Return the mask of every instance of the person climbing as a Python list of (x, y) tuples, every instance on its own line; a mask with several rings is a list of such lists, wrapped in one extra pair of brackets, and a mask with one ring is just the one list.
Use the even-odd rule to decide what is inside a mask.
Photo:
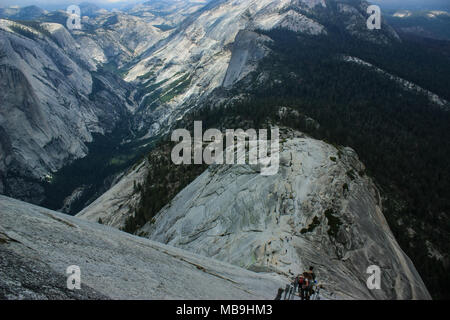
[(299, 296), (301, 300), (304, 300), (305, 292), (304, 288), (305, 282), (305, 278), (302, 273), (297, 276), (298, 282), (298, 288)]
[(310, 280), (308, 278), (304, 278), (302, 286), (301, 291), (302, 300), (309, 300), (310, 294), (309, 290), (310, 286)]
[(310, 279), (314, 281), (316, 277), (314, 272), (313, 271), (314, 267), (312, 266), (310, 266), (308, 271), (306, 271)]
[(303, 273), (304, 283), (303, 281), (301, 296), (302, 300), (310, 300), (310, 298), (313, 292), (313, 286), (316, 276), (315, 278), (315, 274), (313, 271), (314, 268), (311, 265), (309, 269)]

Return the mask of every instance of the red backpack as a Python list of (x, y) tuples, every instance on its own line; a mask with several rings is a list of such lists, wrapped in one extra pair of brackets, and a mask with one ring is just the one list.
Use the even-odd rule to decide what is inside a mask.
[(299, 285), (302, 286), (305, 280), (306, 279), (302, 276), (300, 276), (298, 280)]

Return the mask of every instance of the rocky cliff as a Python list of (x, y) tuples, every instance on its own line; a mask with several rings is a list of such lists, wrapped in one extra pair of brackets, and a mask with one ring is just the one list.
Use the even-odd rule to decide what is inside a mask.
[(114, 186), (102, 195), (91, 204), (76, 215), (77, 217), (91, 221), (96, 222), (100, 221), (104, 224), (112, 227), (120, 229), (124, 228), (127, 219), (135, 213), (136, 208), (138, 208), (141, 196), (140, 192), (137, 192), (137, 185), (142, 185), (146, 177), (148, 170), (147, 162), (143, 161), (121, 178)]
[(326, 0), (238, 0), (232, 1), (214, 0), (187, 16), (169, 35), (158, 42), (130, 63), (125, 79), (141, 86), (137, 99), (140, 105), (133, 126), (147, 137), (166, 131), (177, 120), (193, 109), (197, 108), (215, 89), (223, 87), (230, 89), (234, 83), (255, 69), (259, 61), (270, 53), (266, 46), (270, 39), (261, 34), (270, 30), (281, 29), (315, 37), (326, 37), (328, 33), (327, 28), (337, 28), (350, 37), (363, 39), (376, 43), (384, 44), (399, 41), (398, 36), (393, 29), (384, 23), (381, 31), (375, 34), (367, 29), (366, 23), (368, 15), (366, 11), (369, 4), (364, 1)]
[(122, 118), (129, 116), (134, 104), (128, 97), (131, 87), (119, 78), (111, 74), (101, 72), (97, 67), (97, 63), (90, 53), (88, 48), (82, 47), (62, 25), (53, 23), (20, 23), (0, 19), (0, 84), (2, 88), (0, 95), (1, 106), (0, 111), (0, 151), (0, 191), (5, 194), (37, 203), (41, 202), (43, 197), (40, 181), (51, 179), (53, 173), (72, 160), (86, 156), (88, 150), (87, 143), (93, 142), (93, 134), (104, 134), (111, 131)]
[[(362, 1), (289, 0), (265, 1), (242, 0), (230, 1), (219, 0), (185, 7), (184, 14), (169, 13), (167, 20), (156, 16), (159, 9), (139, 6), (125, 13), (98, 13), (85, 22), (90, 29), (70, 34), (62, 25), (48, 22), (37, 25), (0, 20), (0, 72), (2, 107), (0, 111), (0, 192), (35, 202), (40, 202), (42, 190), (36, 180), (51, 180), (51, 174), (67, 162), (85, 156), (94, 133), (106, 134), (121, 117), (131, 121), (138, 136), (148, 138), (165, 131), (192, 110), (201, 106), (204, 99), (219, 88), (233, 90), (238, 82), (255, 70), (259, 61), (271, 53), (273, 40), (266, 35), (267, 31), (280, 28), (316, 38), (326, 39), (330, 25), (350, 37), (365, 39), (374, 44), (388, 44), (400, 39), (387, 25), (380, 32), (370, 33), (365, 28), (367, 3)], [(337, 148), (294, 132), (283, 142), (282, 165), (277, 176), (263, 178), (255, 166), (213, 166), (185, 189), (149, 223), (138, 232), (153, 239), (258, 272), (274, 272), (285, 279), (314, 264), (320, 278), (339, 298), (426, 299), (429, 295), (419, 275), (392, 235), (383, 216), (378, 192), (353, 151), (348, 148)], [(127, 218), (133, 215), (140, 200), (133, 184), (141, 182), (148, 169), (144, 163), (128, 172), (118, 184), (79, 215), (85, 218), (122, 229)], [(336, 56), (350, 66), (363, 66), (439, 103), (439, 97), (356, 57)], [(381, 291), (369, 291), (365, 284), (367, 267), (372, 264), (380, 265), (383, 274)], [(102, 62), (105, 68), (111, 63), (123, 69), (114, 71), (127, 79), (127, 83), (110, 73), (99, 73)], [(127, 23), (136, 27), (136, 34), (127, 29)], [(274, 78), (269, 80), (285, 85), (281, 80)]]
[[(307, 137), (297, 132), (290, 132), (282, 143), (280, 158), (281, 165), (278, 174), (266, 177), (260, 174), (260, 167), (247, 165), (212, 166), (179, 194), (150, 222), (139, 231), (151, 239), (258, 272), (274, 272), (287, 277), (300, 273), (311, 265), (316, 267), (318, 279), (325, 284), (328, 290), (342, 297), (354, 299), (429, 299), (430, 295), (411, 261), (400, 248), (391, 232), (383, 215), (378, 190), (365, 173), (365, 169), (352, 149), (333, 146)], [(382, 290), (368, 290), (366, 284), (367, 276), (366, 271), (370, 265), (378, 265), (382, 271)]]
[[(284, 285), (284, 281), (275, 274), (264, 274), (251, 272), (226, 263), (204, 257), (142, 238), (136, 237), (102, 225), (85, 221), (5, 197), (0, 195), (0, 299), (273, 299), (279, 287)], [(66, 286), (67, 281), (66, 268), (73, 265), (79, 266), (81, 271), (81, 290), (69, 291)]]
[[(324, 284), (328, 292), (341, 299), (429, 299), (430, 295), (411, 261), (400, 248), (391, 232), (383, 215), (379, 193), (353, 149), (333, 146), (288, 129), (283, 129), (279, 171), (277, 175), (265, 177), (261, 175), (259, 166), (241, 165), (213, 165), (182, 191), (153, 219), (135, 233), (148, 238), (257, 272), (274, 272), (286, 279), (295, 275), (312, 265), (316, 267), (319, 281)], [(140, 196), (133, 188), (133, 181), (141, 182), (148, 169), (143, 162), (122, 179), (117, 185), (79, 214), (81, 218), (97, 222), (99, 218), (107, 224), (119, 228), (123, 227), (127, 217), (133, 215)], [(378, 265), (382, 271), (382, 290), (368, 290), (366, 284), (367, 277), (366, 270), (371, 265)]]

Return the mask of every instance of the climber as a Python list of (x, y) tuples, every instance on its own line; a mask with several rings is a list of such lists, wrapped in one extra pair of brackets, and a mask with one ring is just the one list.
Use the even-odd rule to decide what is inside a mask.
[(299, 297), (302, 299), (300, 300), (304, 300), (305, 293), (304, 289), (305, 283), (305, 276), (304, 278), (303, 274), (301, 274), (297, 276), (298, 287)]
[(313, 287), (315, 280), (315, 275), (313, 271), (314, 268), (311, 265), (309, 269), (303, 273), (303, 283), (301, 287), (301, 299), (304, 300), (310, 300), (313, 291)]
[(300, 280), (301, 281), (300, 290), (300, 294), (301, 300), (309, 300), (309, 279), (303, 275)]
[(310, 279), (314, 281), (316, 277), (315, 276), (314, 272), (313, 271), (314, 268), (311, 265), (308, 271), (306, 271), (306, 272)]

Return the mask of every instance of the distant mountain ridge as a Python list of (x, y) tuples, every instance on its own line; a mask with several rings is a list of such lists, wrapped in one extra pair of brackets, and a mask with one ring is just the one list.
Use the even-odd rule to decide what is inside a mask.
[(450, 11), (436, 10), (419, 11), (399, 10), (388, 16), (388, 22), (400, 32), (416, 36), (433, 39), (450, 41)]

